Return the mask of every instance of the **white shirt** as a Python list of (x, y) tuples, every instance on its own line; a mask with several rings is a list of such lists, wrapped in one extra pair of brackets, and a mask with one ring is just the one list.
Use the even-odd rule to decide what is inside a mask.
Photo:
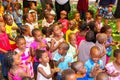
[(30, 27), (30, 31), (32, 31), (34, 28), (34, 24), (32, 23), (33, 24), (27, 23), (24, 24), (27, 25)]
[(70, 0), (56, 0), (58, 4), (63, 5), (69, 1)]
[[(41, 64), (38, 65), (38, 69), (40, 67), (43, 69), (45, 73), (49, 75), (50, 73), (51, 75), (51, 72), (49, 64), (47, 62), (47, 66), (45, 66)], [(47, 79), (47, 78), (44, 77), (41, 73), (37, 72), (37, 80), (52, 80), (52, 78)]]

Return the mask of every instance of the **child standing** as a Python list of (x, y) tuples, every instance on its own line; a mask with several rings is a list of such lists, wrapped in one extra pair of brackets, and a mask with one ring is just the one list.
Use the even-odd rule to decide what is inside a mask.
[(85, 63), (85, 66), (87, 70), (88, 78), (88, 80), (94, 80), (94, 79), (98, 73), (104, 71), (102, 69), (104, 68), (103, 63), (103, 62), (104, 61), (100, 60), (99, 56), (100, 58), (100, 51), (99, 47), (95, 46), (93, 46), (90, 51), (90, 55), (91, 59), (90, 57)]
[(67, 69), (63, 71), (62, 74), (62, 80), (76, 80), (76, 78), (75, 71), (71, 69)]
[(21, 4), (20, 3), (16, 3), (14, 7), (13, 16), (16, 23), (18, 27), (21, 27), (22, 25), (22, 17), (23, 13), (21, 8)]
[(76, 29), (76, 25), (74, 21), (69, 21), (69, 28), (66, 32), (66, 42), (68, 42), (68, 35), (71, 33), (75, 33), (79, 30)]
[(10, 50), (11, 50), (11, 48), (10, 44), (9, 39), (5, 31), (5, 23), (0, 23), (0, 60), (2, 68), (1, 72), (2, 70), (2, 75), (6, 80), (7, 78), (7, 68), (5, 66), (4, 61), (4, 57), (6, 53)]
[(60, 68), (50, 69), (49, 60), (48, 52), (47, 52), (43, 50), (36, 50), (37, 60), (39, 60), (40, 64), (38, 65), (37, 72), (37, 80), (52, 80), (52, 78), (55, 72), (57, 72), (61, 69), (58, 69)]
[(15, 24), (12, 18), (9, 14), (5, 14), (4, 16), (4, 20), (6, 24), (5, 26), (6, 28), (6, 33), (7, 33), (10, 40), (10, 44), (13, 51), (16, 47), (15, 40), (15, 39), (17, 35), (17, 30), (19, 30), (18, 26)]
[(29, 70), (27, 66), (23, 65), (19, 65), (21, 64), (21, 59), (18, 53), (17, 55), (15, 52), (8, 52), (5, 56), (5, 63), (8, 68), (9, 72), (8, 70), (8, 74), (9, 80), (22, 80), (22, 78), (26, 76), (31, 76), (29, 74)]
[[(62, 70), (64, 70), (70, 68), (71, 62), (73, 62), (73, 60), (72, 56), (68, 55), (70, 54), (68, 53), (67, 52), (69, 48), (69, 47), (68, 43), (64, 42), (63, 42), (59, 45), (58, 50), (58, 51), (55, 55), (53, 59), (55, 62), (55, 66), (56, 66)], [(57, 75), (57, 80), (61, 80), (61, 74), (60, 71)]]
[(68, 28), (69, 22), (66, 18), (68, 13), (64, 10), (63, 9), (60, 13), (60, 20), (59, 18), (58, 22), (62, 23), (63, 26), (62, 31), (65, 35)]
[(105, 44), (107, 40), (107, 35), (103, 33), (98, 33), (97, 36), (96, 47), (97, 45), (100, 49), (100, 53), (101, 53), (100, 57), (104, 64), (105, 67), (106, 61), (106, 51)]
[(84, 63), (80, 62), (74, 62), (71, 64), (71, 68), (75, 71), (77, 79), (75, 80), (88, 80), (88, 76), (86, 72), (87, 72), (86, 68), (84, 67)]
[(106, 59), (106, 63), (108, 63), (112, 54), (112, 46), (116, 45), (117, 43), (113, 41), (113, 39), (111, 35), (112, 35), (112, 30), (111, 26), (107, 25), (103, 26), (101, 29), (101, 33), (105, 33), (107, 36), (107, 40), (105, 44), (106, 49), (107, 53)]
[(58, 24), (54, 24), (52, 27), (52, 32), (53, 36), (51, 40), (50, 49), (52, 52), (52, 56), (53, 58), (56, 53), (58, 48), (58, 47), (60, 44), (60, 43), (64, 41), (64, 40), (60, 26)]
[[(17, 36), (16, 39), (16, 44), (18, 48), (15, 49), (15, 53), (16, 52), (19, 54), (22, 61), (21, 60), (21, 64), (23, 64), (27, 66), (28, 66), (28, 67), (30, 71), (30, 73), (29, 73), (32, 79), (34, 76), (33, 68), (32, 64), (32, 60), (30, 59), (32, 59), (30, 53), (29, 48), (26, 48), (26, 42), (24, 36)], [(20, 54), (20, 52), (21, 52), (21, 53)]]
[(77, 61), (78, 57), (78, 49), (76, 48), (78, 48), (76, 44), (77, 39), (76, 41), (76, 35), (74, 33), (70, 33), (72, 34), (69, 34), (69, 44), (68, 42), (69, 46), (69, 50), (68, 51), (69, 55), (71, 55), (73, 57), (74, 61)]
[(88, 23), (92, 21), (94, 21), (93, 14), (94, 16), (94, 12), (92, 10), (88, 10), (86, 13), (86, 22)]
[(120, 67), (119, 69), (120, 65), (120, 49), (116, 49), (116, 51), (115, 49), (113, 55), (115, 58), (116, 59), (112, 62), (108, 63), (105, 67), (107, 71), (107, 73), (108, 73), (110, 77), (109, 76), (109, 80), (120, 80)]

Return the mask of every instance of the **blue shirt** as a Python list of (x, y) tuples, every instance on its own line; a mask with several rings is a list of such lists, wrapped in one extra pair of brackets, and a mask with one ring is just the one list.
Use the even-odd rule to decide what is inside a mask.
[[(106, 44), (110, 44), (113, 40), (113, 38), (111, 37), (107, 39)], [(110, 46), (106, 48), (107, 53), (112, 51), (112, 46)]]
[[(58, 64), (58, 68), (60, 68), (62, 70), (68, 69), (69, 67), (68, 63), (74, 62), (73, 61), (73, 57), (69, 55), (68, 56), (68, 52), (65, 57), (63, 58), (65, 58), (63, 62), (61, 62)], [(53, 59), (53, 60), (58, 61), (63, 57), (63, 56), (58, 53), (56, 53)]]
[[(85, 62), (85, 66), (87, 70), (88, 78), (88, 80), (94, 80), (94, 77), (90, 77), (90, 73), (93, 68), (94, 68), (95, 64), (91, 58), (89, 59), (87, 59), (89, 60)], [(99, 64), (101, 69), (104, 69), (103, 61), (101, 60), (99, 60), (98, 63)]]

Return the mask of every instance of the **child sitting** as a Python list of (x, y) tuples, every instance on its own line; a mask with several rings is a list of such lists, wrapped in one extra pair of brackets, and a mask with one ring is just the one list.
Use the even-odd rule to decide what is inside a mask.
[(69, 22), (66, 18), (68, 13), (64, 10), (60, 12), (60, 20), (59, 18), (58, 22), (61, 22), (63, 26), (62, 31), (65, 35), (68, 28)]
[(51, 69), (50, 70), (49, 61), (48, 52), (47, 52), (43, 50), (36, 50), (37, 60), (41, 63), (38, 65), (37, 72), (37, 80), (52, 80), (52, 78), (55, 72), (57, 72), (61, 70), (59, 68)]
[(102, 69), (104, 68), (103, 63), (102, 59), (101, 61), (100, 58), (100, 51), (99, 47), (95, 46), (93, 46), (90, 51), (90, 55), (91, 59), (90, 57), (85, 63), (85, 66), (87, 70), (88, 78), (88, 80), (94, 80), (94, 79), (98, 73), (104, 71)]
[(115, 60), (107, 64), (105, 67), (109, 76), (109, 80), (120, 80), (120, 67), (119, 69), (120, 65), (120, 49), (116, 49), (116, 51), (115, 49), (113, 55), (115, 59)]
[(74, 33), (70, 33), (72, 34), (69, 34), (68, 38), (69, 36), (69, 44), (68, 42), (69, 46), (69, 50), (68, 51), (69, 55), (71, 55), (73, 57), (74, 61), (77, 61), (78, 51), (76, 43), (77, 39), (76, 41), (76, 35)]
[(71, 33), (75, 33), (79, 30), (76, 29), (76, 25), (74, 21), (69, 21), (69, 28), (66, 32), (66, 42), (68, 42), (68, 35)]
[(75, 71), (77, 79), (75, 80), (88, 80), (88, 76), (86, 72), (87, 72), (85, 66), (84, 68), (84, 63), (80, 62), (74, 62), (71, 64), (71, 68)]
[(93, 18), (94, 13), (93, 15), (94, 12), (92, 10), (88, 10), (86, 13), (86, 22), (88, 23), (95, 20)]
[(76, 78), (75, 71), (71, 69), (67, 69), (63, 71), (62, 74), (62, 80), (76, 80)]
[[(68, 53), (67, 52), (69, 48), (69, 47), (68, 43), (64, 42), (63, 42), (59, 45), (58, 50), (58, 51), (55, 55), (53, 59), (55, 62), (55, 66), (56, 66), (62, 70), (64, 70), (70, 68), (71, 62), (73, 62), (73, 60), (72, 56), (68, 55), (70, 54)], [(60, 71), (57, 75), (57, 80), (61, 80), (61, 74)]]

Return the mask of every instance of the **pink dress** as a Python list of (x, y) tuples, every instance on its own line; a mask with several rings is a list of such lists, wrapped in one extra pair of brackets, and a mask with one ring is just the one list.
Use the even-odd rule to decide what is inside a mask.
[(79, 36), (79, 32), (77, 32), (76, 35), (77, 42), (77, 46), (79, 46), (80, 42), (83, 40), (85, 40), (85, 37), (83, 36)]
[[(31, 62), (27, 62), (27, 61), (30, 57), (29, 47), (28, 49), (27, 47), (25, 51), (21, 56), (21, 60), (22, 60), (21, 64), (23, 64), (27, 66), (28, 66), (28, 67), (30, 71), (30, 75), (32, 79), (34, 76), (33, 67), (32, 60)], [(17, 52), (18, 54), (20, 51), (18, 48), (14, 50)]]
[[(120, 74), (120, 71), (116, 70), (115, 66), (114, 68), (114, 64), (115, 63), (111, 62), (109, 63), (104, 67), (106, 68), (108, 73), (111, 74), (112, 72), (116, 72), (114, 73), (119, 72)], [(109, 77), (109, 80), (120, 80), (120, 75), (116, 77)]]

